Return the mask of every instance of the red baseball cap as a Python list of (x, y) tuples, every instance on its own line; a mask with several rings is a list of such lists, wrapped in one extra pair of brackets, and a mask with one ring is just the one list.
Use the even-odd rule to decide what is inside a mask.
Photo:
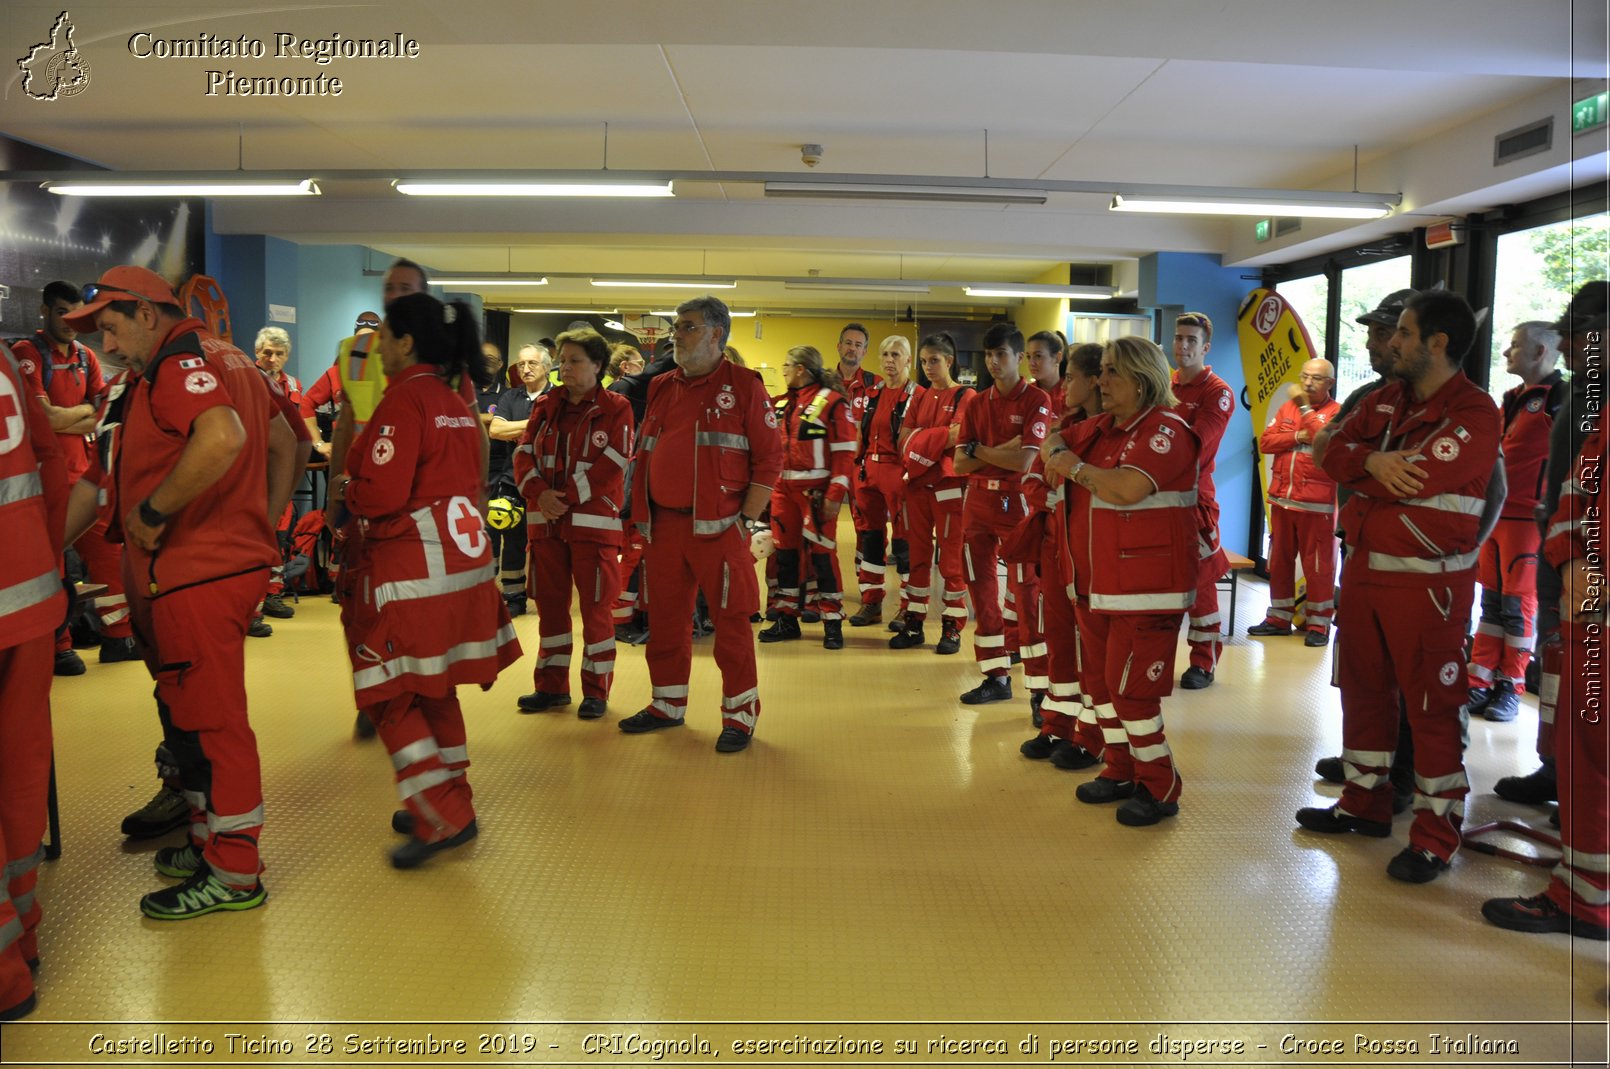
[(179, 306), (180, 302), (169, 283), (150, 269), (129, 265), (110, 268), (98, 282), (83, 287), (84, 304), (62, 320), (74, 330), (83, 333), (91, 333), (97, 329), (95, 319), (99, 311), (118, 300), (143, 299), (153, 304), (168, 304)]

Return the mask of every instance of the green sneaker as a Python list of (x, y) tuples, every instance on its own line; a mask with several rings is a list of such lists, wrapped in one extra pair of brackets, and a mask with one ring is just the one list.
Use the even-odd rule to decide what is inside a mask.
[(184, 846), (160, 848), (154, 855), (154, 864), (157, 871), (163, 875), (181, 879), (188, 879), (194, 876), (203, 866), (201, 850), (192, 843), (187, 842)]
[(242, 911), (260, 907), (266, 900), (267, 892), (260, 882), (248, 889), (234, 888), (222, 882), (204, 866), (182, 884), (143, 896), (140, 902), (141, 911), (148, 917), (160, 920), (185, 920), (221, 910)]

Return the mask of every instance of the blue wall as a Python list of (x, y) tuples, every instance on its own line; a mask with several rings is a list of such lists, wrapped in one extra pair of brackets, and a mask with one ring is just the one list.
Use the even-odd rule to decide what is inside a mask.
[(1215, 330), (1206, 363), (1233, 388), (1238, 403), (1220, 446), (1214, 480), (1220, 507), (1221, 542), (1225, 549), (1256, 557), (1249, 549), (1249, 518), (1256, 476), (1250, 416), (1240, 400), (1245, 384), (1237, 336), (1237, 313), (1241, 299), (1257, 284), (1242, 277), (1243, 269), (1223, 267), (1217, 255), (1157, 252), (1140, 260), (1139, 304), (1162, 309), (1163, 349), (1172, 357), (1172, 329), (1174, 316), (1185, 310), (1203, 312), (1211, 318)]

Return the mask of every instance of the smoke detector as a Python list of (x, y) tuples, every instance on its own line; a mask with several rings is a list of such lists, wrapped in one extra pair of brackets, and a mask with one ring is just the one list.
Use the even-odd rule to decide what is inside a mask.
[(809, 167), (816, 167), (821, 161), (824, 153), (823, 146), (819, 144), (804, 144), (800, 146), (802, 162)]

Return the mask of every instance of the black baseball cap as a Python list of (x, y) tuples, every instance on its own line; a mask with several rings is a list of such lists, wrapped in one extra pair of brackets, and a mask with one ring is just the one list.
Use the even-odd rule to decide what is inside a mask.
[(1386, 296), (1374, 310), (1357, 317), (1356, 322), (1367, 326), (1372, 325), (1396, 326), (1404, 308), (1419, 292), (1413, 289), (1402, 289)]

